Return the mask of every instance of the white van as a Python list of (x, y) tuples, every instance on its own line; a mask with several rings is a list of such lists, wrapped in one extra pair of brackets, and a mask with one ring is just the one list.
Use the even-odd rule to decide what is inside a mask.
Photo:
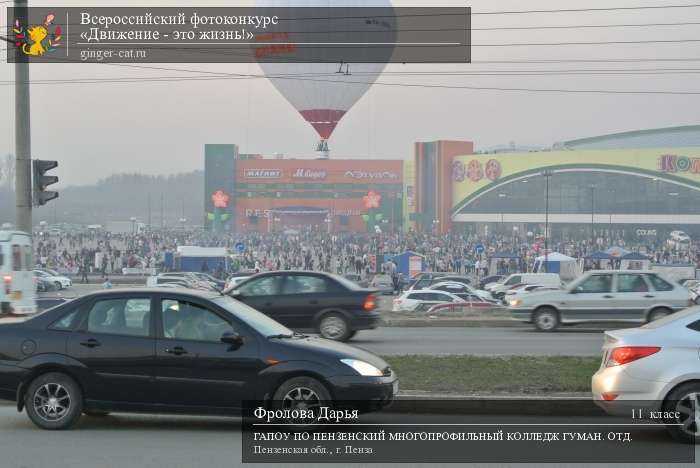
[(563, 285), (559, 275), (555, 273), (516, 273), (507, 277), (490, 289), (490, 291), (493, 297), (501, 300), (507, 291), (517, 284), (539, 285), (549, 288), (561, 288)]
[(18, 231), (0, 231), (0, 276), (1, 280), (0, 289), (0, 313), (6, 313), (10, 311), (16, 314), (32, 314), (37, 312), (36, 297), (33, 268), (32, 241), (29, 234)]

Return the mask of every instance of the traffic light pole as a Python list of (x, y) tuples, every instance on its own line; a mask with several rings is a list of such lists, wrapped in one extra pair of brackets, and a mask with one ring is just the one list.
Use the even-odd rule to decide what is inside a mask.
[[(17, 61), (14, 66), (15, 70), (15, 133), (16, 175), (15, 187), (16, 195), (16, 229), (32, 234), (32, 196), (31, 151), (29, 65), (28, 58), (23, 54), (17, 54)], [(24, 25), (28, 25), (28, 0), (15, 0), (15, 16)]]

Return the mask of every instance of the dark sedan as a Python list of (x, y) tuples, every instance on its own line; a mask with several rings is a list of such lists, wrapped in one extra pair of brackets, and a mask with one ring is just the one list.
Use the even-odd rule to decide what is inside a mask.
[(360, 330), (377, 328), (381, 322), (380, 314), (376, 310), (377, 305), (376, 290), (363, 288), (355, 283), (340, 276), (321, 272), (303, 271), (275, 271), (256, 275), (226, 291), (232, 296), (288, 327), (297, 330), (307, 330), (317, 332), (324, 338), (340, 341), (349, 340)]
[(268, 317), (229, 297), (211, 293), (166, 289), (107, 290), (88, 295), (52, 309), (32, 318), (0, 321), (0, 398), (15, 401), (19, 411), (26, 410), (30, 419), (43, 429), (64, 429), (72, 427), (83, 414), (98, 416), (113, 412), (140, 412), (231, 415), (240, 415), (245, 401), (275, 409), (290, 409), (324, 406), (341, 407), (351, 399), (359, 411), (376, 410), (388, 404), (398, 391), (398, 378), (383, 360), (367, 352), (327, 340), (296, 334)]

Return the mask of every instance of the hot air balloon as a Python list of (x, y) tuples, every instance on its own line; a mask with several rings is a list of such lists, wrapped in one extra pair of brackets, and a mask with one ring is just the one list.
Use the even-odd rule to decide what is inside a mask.
[[(264, 73), (282, 95), (318, 133), (320, 140), (316, 147), (322, 158), (329, 158), (328, 141), (339, 123), (352, 107), (369, 89), (385, 68), (386, 63), (361, 63), (327, 62), (301, 63), (294, 60), (294, 51), (284, 58), (287, 63), (260, 62), (260, 65)], [(257, 0), (258, 7), (315, 7), (319, 13), (323, 8), (346, 7), (392, 7), (390, 0)], [(383, 17), (381, 21), (369, 21), (365, 18), (349, 18), (342, 21), (342, 29), (351, 31), (370, 32), (391, 32), (395, 26), (395, 21)], [(294, 21), (285, 22), (285, 27), (292, 27), (294, 31), (308, 31), (309, 21), (300, 20), (296, 25)], [(294, 44), (294, 32), (290, 32), (283, 40)], [(304, 35), (301, 41), (308, 40), (309, 35)], [(387, 60), (392, 51), (387, 51)]]

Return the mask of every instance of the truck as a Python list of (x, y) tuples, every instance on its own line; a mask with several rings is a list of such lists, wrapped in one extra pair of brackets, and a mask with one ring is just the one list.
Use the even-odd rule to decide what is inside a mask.
[(128, 220), (130, 221), (110, 221), (104, 224), (104, 231), (114, 234), (139, 234), (145, 231), (146, 226), (144, 223)]
[(696, 266), (692, 264), (651, 264), (650, 269), (661, 274), (669, 279), (677, 282), (681, 282), (684, 280), (697, 278), (697, 273)]
[(37, 312), (36, 295), (36, 290), (33, 270), (34, 268), (31, 237), (28, 233), (19, 231), (0, 231), (0, 276), (2, 283), (0, 289), (0, 315), (15, 314), (32, 314)]
[(227, 271), (229, 267), (230, 258), (228, 249), (215, 247), (213, 248), (193, 246), (178, 246), (174, 261), (175, 270), (183, 272), (200, 272), (213, 273), (218, 270)]

